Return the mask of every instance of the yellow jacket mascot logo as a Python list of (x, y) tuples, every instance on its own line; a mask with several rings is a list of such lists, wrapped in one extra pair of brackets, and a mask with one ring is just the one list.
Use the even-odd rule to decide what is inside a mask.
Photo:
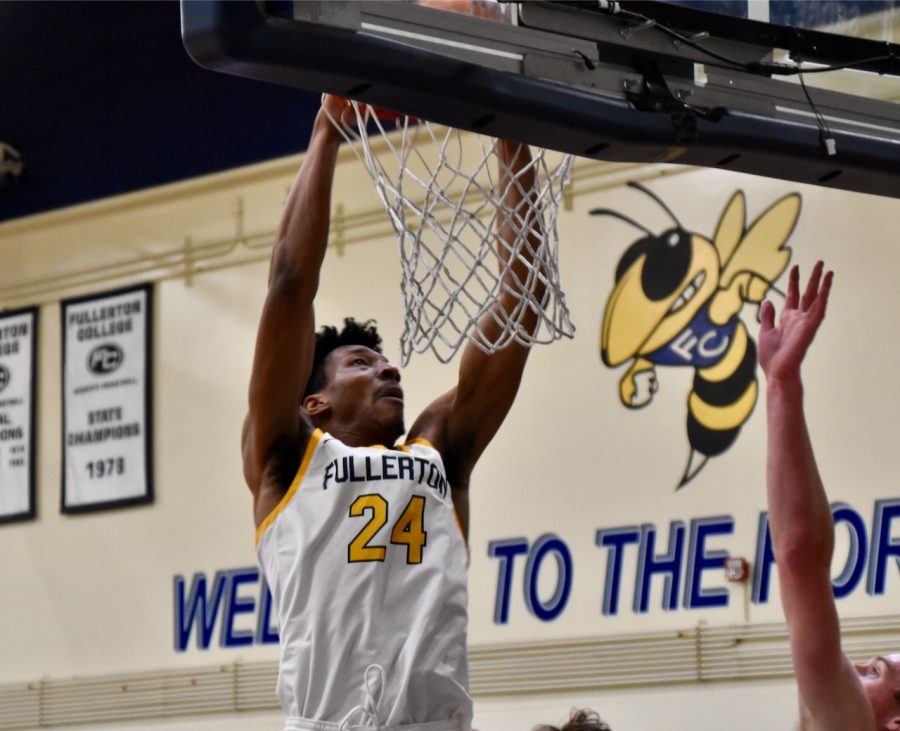
[(800, 214), (801, 201), (799, 194), (784, 195), (747, 227), (744, 193), (735, 191), (722, 213), (713, 240), (685, 230), (662, 200), (641, 185), (631, 183), (660, 204), (676, 224), (658, 236), (626, 215), (607, 209), (594, 209), (590, 214), (616, 216), (646, 233), (632, 244), (621, 257), (615, 273), (615, 285), (606, 303), (600, 340), (602, 361), (612, 368), (631, 362), (619, 385), (620, 400), (628, 409), (648, 406), (658, 388), (656, 367), (687, 366), (694, 369), (693, 387), (688, 397), (687, 432), (691, 450), (678, 489), (684, 486), (698, 474), (708, 459), (727, 451), (752, 412), (757, 398), (756, 347), (739, 316), (744, 303), (760, 304), (790, 261), (790, 249), (785, 246)]

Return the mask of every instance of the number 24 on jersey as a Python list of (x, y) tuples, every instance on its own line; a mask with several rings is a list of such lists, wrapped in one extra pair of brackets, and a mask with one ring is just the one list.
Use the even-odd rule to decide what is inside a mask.
[[(387, 546), (370, 544), (375, 536), (388, 521), (389, 513), (387, 500), (379, 494), (367, 494), (356, 497), (349, 509), (350, 518), (368, 517), (368, 521), (348, 546), (348, 562), (385, 561)], [(422, 562), (423, 549), (426, 544), (427, 536), (424, 526), (425, 497), (414, 494), (391, 529), (390, 540), (391, 545), (406, 546), (406, 564), (418, 564)]]

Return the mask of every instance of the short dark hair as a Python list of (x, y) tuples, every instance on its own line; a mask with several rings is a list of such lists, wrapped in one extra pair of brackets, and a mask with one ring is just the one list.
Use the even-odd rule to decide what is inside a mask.
[(361, 345), (380, 353), (382, 340), (377, 330), (375, 320), (368, 320), (363, 323), (359, 323), (352, 317), (344, 318), (344, 326), (339, 332), (335, 326), (323, 326), (315, 335), (315, 350), (311, 373), (304, 393), (304, 397), (322, 390), (328, 383), (327, 371), (325, 365), (328, 355), (339, 347), (349, 345)]
[(576, 709), (572, 711), (569, 719), (562, 727), (558, 727), (550, 725), (539, 725), (534, 727), (533, 731), (612, 731), (606, 723), (602, 721), (598, 713), (589, 709)]

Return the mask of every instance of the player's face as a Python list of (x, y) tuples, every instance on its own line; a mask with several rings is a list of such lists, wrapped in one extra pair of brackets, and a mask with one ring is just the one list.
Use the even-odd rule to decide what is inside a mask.
[(886, 656), (877, 656), (865, 664), (855, 665), (856, 669), (873, 709), (879, 731), (900, 729), (900, 653)]
[(374, 422), (377, 428), (386, 430), (393, 440), (404, 432), (403, 408), (404, 404), (399, 370), (380, 354), (364, 346), (340, 346), (329, 355), (329, 382), (327, 388), (333, 419), (344, 424), (351, 424), (359, 420)]

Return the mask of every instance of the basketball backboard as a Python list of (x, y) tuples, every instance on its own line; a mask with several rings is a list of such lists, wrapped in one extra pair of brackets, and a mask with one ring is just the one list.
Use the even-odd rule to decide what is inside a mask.
[[(900, 197), (900, 46), (890, 37), (876, 40), (776, 23), (772, 15), (799, 3), (739, 2), (702, 4), (703, 9), (658, 2), (540, 2), (504, 3), (510, 22), (398, 1), (261, 3), (214, 0), (182, 1), (183, 39), (196, 63), (211, 69), (311, 90), (326, 91), (444, 124), (597, 159), (626, 162), (665, 162), (714, 167), (885, 196)], [(895, 28), (889, 2), (857, 3), (889, 18), (886, 28)], [(828, 89), (812, 81), (838, 73), (852, 76)], [(824, 67), (848, 65), (853, 72), (816, 73)], [(735, 16), (709, 12), (720, 7), (740, 10)], [(793, 73), (802, 61), (804, 86)]]

